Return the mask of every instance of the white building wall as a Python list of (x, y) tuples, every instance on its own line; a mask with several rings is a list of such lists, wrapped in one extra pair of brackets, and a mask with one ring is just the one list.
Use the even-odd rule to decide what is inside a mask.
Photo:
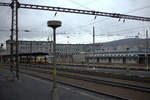
[(124, 63), (123, 62), (122, 58), (119, 58), (115, 57), (117, 58), (112, 58), (112, 63), (120, 64)]
[(128, 64), (135, 64), (139, 61), (136, 61), (139, 59), (129, 58), (126, 60)]
[(99, 63), (108, 63), (108, 58), (99, 58)]
[(73, 63), (80, 63), (85, 62), (85, 54), (83, 53), (81, 53), (77, 55), (73, 55)]
[[(19, 51), (18, 49), (19, 53), (35, 53), (39, 52), (46, 53), (50, 53), (53, 47), (52, 46), (52, 42), (51, 41), (47, 42), (49, 41), (19, 41), (19, 46), (18, 44), (19, 49), (18, 47)], [(7, 52), (10, 52), (10, 44), (6, 42)], [(13, 51), (15, 54), (16, 48), (15, 43), (13, 46)]]

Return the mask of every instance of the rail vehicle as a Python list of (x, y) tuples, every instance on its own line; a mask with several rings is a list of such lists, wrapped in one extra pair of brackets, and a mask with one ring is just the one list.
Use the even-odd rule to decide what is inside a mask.
[(32, 56), (30, 57), (21, 57), (20, 61), (21, 63), (25, 63), (38, 64), (47, 64), (52, 62), (52, 57), (48, 56), (37, 56), (36, 58)]

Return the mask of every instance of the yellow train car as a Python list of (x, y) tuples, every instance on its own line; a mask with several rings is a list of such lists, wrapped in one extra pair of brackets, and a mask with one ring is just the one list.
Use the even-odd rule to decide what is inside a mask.
[(38, 56), (37, 59), (37, 63), (40, 64), (48, 64), (48, 61), (46, 56)]
[(36, 58), (32, 56), (27, 58), (28, 57), (23, 56), (25, 57), (21, 57), (21, 63), (25, 63), (38, 64), (48, 64), (49, 61), (48, 60), (49, 57), (47, 56), (37, 56)]

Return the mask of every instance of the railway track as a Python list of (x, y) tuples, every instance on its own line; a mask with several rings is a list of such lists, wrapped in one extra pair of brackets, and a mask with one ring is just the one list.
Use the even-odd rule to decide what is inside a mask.
[[(110, 78), (119, 79), (125, 80), (129, 81), (128, 80), (137, 82), (148, 83), (150, 84), (150, 79), (149, 77), (145, 77), (132, 75), (120, 74), (108, 72), (104, 72), (100, 71), (100, 72), (96, 70), (89, 70), (85, 68), (86, 69), (78, 69), (78, 66), (76, 70), (76, 67), (72, 69), (73, 68), (67, 67), (65, 67), (57, 66), (57, 70), (60, 71), (75, 73), (79, 73), (85, 75), (85, 74), (88, 75), (90, 74), (92, 76), (96, 76), (94, 77), (99, 76), (104, 77), (108, 78), (106, 77)], [(30, 64), (32, 65), (26, 64), (23, 66), (30, 66), (34, 67), (38, 68), (37, 67), (45, 69), (52, 69), (52, 66), (48, 65), (37, 65), (33, 64), (35, 65)]]
[[(150, 84), (150, 77), (143, 76), (141, 75), (142, 76), (137, 75), (139, 74), (135, 75), (121, 74), (108, 72), (102, 71), (92, 70), (88, 70), (88, 67), (87, 69), (85, 68), (81, 69), (83, 68), (75, 67), (71, 68), (68, 66), (69, 67), (59, 66), (61, 65), (57, 66), (57, 71), (62, 71), (66, 72), (77, 73), (85, 75), (85, 74), (87, 75), (91, 74), (89, 75), (97, 77), (98, 76), (99, 76), (107, 78), (119, 79), (123, 80), (132, 81), (146, 83)], [(26, 67), (28, 66), (37, 68), (48, 69), (53, 69), (52, 65), (44, 64), (45, 65), (41, 64), (19, 64), (22, 66), (26, 66)]]
[[(82, 76), (80, 76), (58, 72), (57, 75), (57, 80), (60, 84), (61, 83), (69, 85), (80, 88), (83, 88), (96, 93), (101, 93), (107, 95), (105, 94), (118, 98), (126, 100), (147, 100), (147, 98), (150, 98), (150, 89), (149, 87), (139, 86), (128, 84), (113, 82), (109, 81), (101, 80), (90, 78), (85, 77), (81, 75)], [(50, 77), (52, 73), (53, 72), (48, 70), (37, 68), (27, 67), (23, 67), (22, 65), (21, 72), (38, 77), (46, 79), (48, 79), (52, 80), (52, 77)], [(131, 94), (135, 93), (134, 94), (134, 95)]]
[[(57, 72), (57, 74), (59, 77), (63, 77), (73, 79), (80, 81), (85, 81), (87, 83), (102, 84), (106, 86), (118, 87), (122, 89), (131, 90), (135, 92), (136, 93), (137, 91), (145, 94), (149, 94), (150, 92), (150, 88), (148, 87), (139, 86), (127, 84), (114, 82), (109, 81), (101, 80), (94, 79), (81, 76), (73, 75), (69, 74), (65, 74), (63, 71), (63, 73)], [(30, 68), (27, 70), (34, 71), (39, 73), (48, 74), (46, 75), (51, 75), (52, 73), (52, 71), (46, 70), (35, 68)], [(132, 100), (129, 95), (129, 97), (120, 96), (122, 97), (127, 99), (131, 99)], [(114, 95), (118, 97), (119, 97), (119, 95)], [(25, 67), (24, 70), (26, 69)], [(134, 98), (133, 100), (135, 100)]]
[[(98, 79), (87, 77), (85, 77), (81, 75), (74, 75), (63, 72), (59, 72), (58, 70), (57, 74), (58, 76), (71, 78), (75, 79), (82, 80), (89, 82), (93, 82), (98, 84), (102, 84), (111, 85), (113, 86), (125, 88), (132, 89), (139, 91), (146, 92), (150, 93), (150, 87), (139, 86), (130, 84), (115, 82), (109, 81)], [(52, 74), (52, 71), (48, 70), (41, 69), (37, 68), (30, 68), (26, 70), (28, 70), (30, 69), (30, 70), (42, 73), (51, 74)], [(26, 69), (27, 68), (24, 68), (22, 69)]]

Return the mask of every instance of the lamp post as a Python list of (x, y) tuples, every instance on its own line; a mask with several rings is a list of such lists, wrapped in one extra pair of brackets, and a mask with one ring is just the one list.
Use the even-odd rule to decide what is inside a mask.
[[(1, 44), (0, 49), (0, 53), (3, 48), (3, 44)], [(1, 58), (0, 62), (2, 65), (2, 55), (0, 57), (1, 57), (0, 60)]]
[(149, 69), (149, 65), (147, 64), (149, 64), (148, 59), (148, 30), (146, 30), (146, 47), (145, 51), (146, 49), (145, 57), (145, 61), (146, 69)]
[(56, 81), (56, 28), (60, 27), (61, 25), (61, 21), (51, 20), (53, 21), (48, 21), (47, 23), (48, 27), (54, 28), (53, 29), (53, 68), (54, 66), (53, 71), (53, 85), (51, 93), (51, 99), (49, 100), (58, 100), (59, 99), (57, 94)]
[[(129, 62), (130, 57), (129, 54), (128, 56), (130, 48), (126, 48), (127, 55), (126, 58), (126, 63), (130, 63)], [(127, 71), (131, 70), (130, 69), (129, 65), (127, 68)], [(127, 61), (128, 61), (128, 62), (127, 62)]]

